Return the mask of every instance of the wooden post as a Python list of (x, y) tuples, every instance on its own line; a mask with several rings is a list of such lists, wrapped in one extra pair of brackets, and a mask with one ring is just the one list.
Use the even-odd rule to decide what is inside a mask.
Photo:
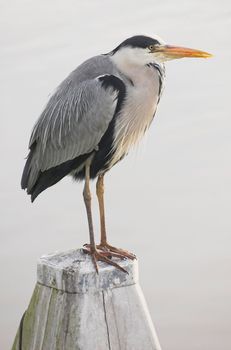
[(90, 256), (83, 253), (82, 248), (62, 253), (58, 253), (41, 257), (38, 262), (37, 277), (37, 283), (28, 308), (16, 336), (12, 350), (161, 350), (142, 292), (138, 283), (138, 274), (137, 261), (125, 260), (119, 261), (120, 265), (127, 270), (127, 274), (109, 265), (99, 262), (99, 275), (95, 271)]

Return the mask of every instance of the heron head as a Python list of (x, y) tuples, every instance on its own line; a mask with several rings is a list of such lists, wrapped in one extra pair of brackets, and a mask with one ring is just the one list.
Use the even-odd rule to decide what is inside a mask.
[(163, 63), (170, 60), (184, 58), (184, 57), (193, 58), (208, 58), (212, 56), (212, 55), (204, 51), (177, 46), (166, 45), (163, 40), (156, 36), (152, 38), (145, 36), (134, 36), (127, 39), (123, 42), (115, 49), (112, 51), (112, 55), (114, 55), (118, 58), (134, 64), (143, 65), (150, 63)]

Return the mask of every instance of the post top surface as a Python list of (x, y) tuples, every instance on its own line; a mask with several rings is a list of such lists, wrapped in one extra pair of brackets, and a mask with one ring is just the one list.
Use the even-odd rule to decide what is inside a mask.
[(129, 273), (127, 274), (112, 266), (98, 261), (99, 274), (96, 273), (91, 257), (87, 254), (84, 253), (82, 249), (74, 249), (66, 252), (58, 252), (43, 256), (39, 259), (37, 269), (37, 280), (40, 284), (70, 293), (81, 293), (92, 292), (134, 284), (138, 282), (138, 266), (137, 261), (128, 259), (123, 260), (116, 258), (112, 259), (127, 271)]

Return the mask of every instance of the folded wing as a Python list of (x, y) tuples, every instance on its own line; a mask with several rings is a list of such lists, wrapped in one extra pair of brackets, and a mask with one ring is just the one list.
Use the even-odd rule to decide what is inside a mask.
[[(50, 177), (54, 176), (46, 188), (57, 182), (70, 172), (70, 162), (78, 158), (83, 161), (96, 149), (98, 144), (105, 133), (114, 114), (117, 106), (118, 89), (108, 84), (104, 86), (102, 77), (96, 77), (96, 78), (83, 81), (76, 85), (71, 79), (62, 84), (51, 98), (42, 114), (38, 120), (33, 130), (29, 144), (30, 150), (23, 173), (21, 184), (22, 188), (32, 195), (32, 201), (44, 188), (38, 189), (39, 182), (45, 172)], [(64, 173), (59, 173), (60, 165), (66, 164)], [(80, 166), (76, 162), (76, 167)], [(56, 178), (54, 175), (56, 170)], [(121, 79), (113, 77), (118, 80)]]

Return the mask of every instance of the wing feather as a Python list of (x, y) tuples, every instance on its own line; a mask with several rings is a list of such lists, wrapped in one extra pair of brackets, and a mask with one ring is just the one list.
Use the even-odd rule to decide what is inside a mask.
[(51, 98), (35, 126), (32, 133), (29, 146), (32, 147), (36, 142), (36, 147), (33, 154), (28, 171), (29, 177), (27, 187), (29, 192), (35, 183), (39, 173), (63, 163), (76, 157), (93, 151), (97, 146), (107, 129), (109, 124), (113, 117), (116, 108), (118, 91), (111, 87), (103, 88), (101, 80), (97, 78), (82, 81), (77, 85), (70, 80), (63, 86), (61, 85), (57, 91)]

